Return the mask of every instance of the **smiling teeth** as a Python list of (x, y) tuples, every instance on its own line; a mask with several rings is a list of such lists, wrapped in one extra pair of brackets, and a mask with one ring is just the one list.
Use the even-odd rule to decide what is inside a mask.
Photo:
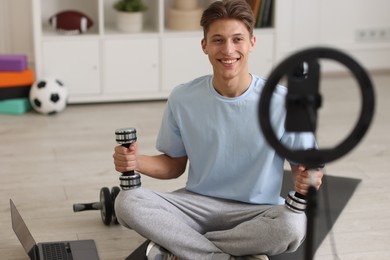
[(222, 63), (227, 64), (231, 64), (235, 62), (236, 60), (237, 59), (233, 60), (222, 60)]

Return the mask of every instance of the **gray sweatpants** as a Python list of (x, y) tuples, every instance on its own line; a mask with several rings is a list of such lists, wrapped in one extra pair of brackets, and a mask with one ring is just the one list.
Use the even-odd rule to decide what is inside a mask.
[(133, 190), (121, 191), (115, 200), (115, 211), (120, 224), (135, 231), (165, 248), (183, 260), (190, 260), (233, 259), (232, 256), (239, 256), (259, 254), (273, 255), (282, 253), (295, 251), (302, 242), (305, 236), (306, 220), (305, 214), (293, 213), (284, 206), (260, 205), (247, 204), (228, 200), (213, 198), (190, 192), (184, 189), (169, 193), (161, 193), (142, 188), (138, 188)]

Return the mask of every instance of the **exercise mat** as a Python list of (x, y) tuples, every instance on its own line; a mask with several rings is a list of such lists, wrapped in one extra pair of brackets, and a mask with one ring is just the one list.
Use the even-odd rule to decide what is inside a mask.
[[(318, 208), (315, 221), (315, 231), (314, 252), (315, 252), (324, 240), (350, 199), (361, 180), (352, 178), (340, 177), (325, 175), (323, 181), (323, 185), (317, 194)], [(305, 243), (302, 244), (298, 250), (293, 253), (287, 253), (275, 256), (270, 256), (269, 260), (303, 260), (305, 256)], [(284, 181), (281, 194), (286, 197), (288, 191), (293, 190), (292, 185), (291, 178), (284, 178)], [(329, 202), (329, 206), (325, 204), (326, 198)]]

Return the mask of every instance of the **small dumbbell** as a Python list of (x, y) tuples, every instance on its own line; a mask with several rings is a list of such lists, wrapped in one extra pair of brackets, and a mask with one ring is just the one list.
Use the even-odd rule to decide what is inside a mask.
[[(291, 210), (297, 213), (304, 213), (307, 207), (307, 200), (306, 196), (294, 191), (290, 191), (287, 196), (286, 200), (285, 201), (285, 205)], [(312, 167), (308, 169), (307, 170), (309, 174), (310, 182), (310, 186), (313, 186), (316, 179), (315, 176), (317, 169), (323, 168), (325, 164), (320, 164), (313, 167)]]
[(109, 188), (105, 187), (101, 188), (100, 191), (99, 202), (87, 203), (81, 203), (73, 204), (73, 211), (76, 212), (95, 210), (100, 210), (102, 220), (105, 225), (110, 225), (110, 223), (118, 224), (114, 208), (115, 200), (120, 191), (119, 187), (116, 186), (111, 189), (111, 193)]
[[(115, 131), (116, 138), (116, 142), (121, 145), (127, 148), (129, 148), (132, 143), (136, 142), (137, 139), (136, 134), (136, 130), (133, 128), (120, 128)], [(127, 190), (137, 188), (141, 186), (140, 176), (139, 174), (134, 172), (135, 171), (129, 171), (127, 172), (123, 172), (119, 179), (120, 179), (120, 186), (123, 190)]]

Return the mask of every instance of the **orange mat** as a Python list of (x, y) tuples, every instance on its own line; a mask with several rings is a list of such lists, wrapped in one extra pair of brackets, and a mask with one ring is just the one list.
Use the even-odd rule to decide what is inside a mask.
[(34, 73), (31, 69), (27, 69), (21, 72), (0, 72), (0, 88), (3, 87), (7, 87), (22, 86), (31, 85), (34, 83), (35, 77)]

